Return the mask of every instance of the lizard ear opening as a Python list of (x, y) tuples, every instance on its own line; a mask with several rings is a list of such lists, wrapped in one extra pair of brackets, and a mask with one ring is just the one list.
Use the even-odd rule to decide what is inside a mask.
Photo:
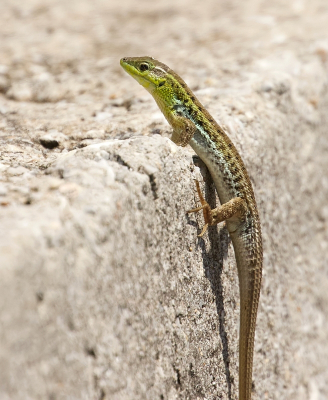
[(164, 80), (162, 81), (160, 81), (158, 86), (160, 87), (164, 85), (166, 81)]

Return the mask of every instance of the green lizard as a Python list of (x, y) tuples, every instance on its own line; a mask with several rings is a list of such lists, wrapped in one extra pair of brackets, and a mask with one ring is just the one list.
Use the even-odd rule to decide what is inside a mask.
[(235, 147), (227, 135), (204, 108), (183, 80), (172, 70), (164, 64), (150, 57), (132, 57), (121, 59), (120, 63), (124, 70), (128, 73), (150, 92), (169, 123), (173, 129), (171, 140), (179, 146), (190, 145), (206, 165), (209, 170), (222, 205), (212, 210), (203, 197), (197, 181), (197, 189), (200, 200), (202, 206), (187, 212), (203, 211), (205, 224), (200, 236), (204, 234), (209, 227), (225, 220), (233, 245), (237, 264), (240, 290), (240, 328), (239, 351), (239, 400), (251, 400), (252, 374), (255, 328), (261, 283), (263, 255), (261, 229), (260, 221), (252, 186), (247, 171), (241, 158)]

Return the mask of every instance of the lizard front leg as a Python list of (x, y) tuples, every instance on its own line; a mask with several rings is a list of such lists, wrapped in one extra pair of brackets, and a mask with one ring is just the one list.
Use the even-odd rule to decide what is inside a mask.
[(245, 218), (247, 211), (247, 207), (246, 203), (243, 199), (238, 197), (234, 198), (220, 206), (214, 209), (213, 210), (204, 198), (200, 189), (199, 183), (196, 179), (196, 186), (198, 194), (201, 204), (201, 206), (191, 210), (188, 210), (187, 213), (191, 213), (196, 212), (203, 210), (203, 212), (205, 223), (201, 233), (197, 236), (202, 237), (205, 233), (209, 226), (213, 226), (221, 222), (228, 220), (242, 220)]
[(172, 141), (177, 145), (183, 147), (187, 146), (187, 145), (197, 130), (196, 126), (192, 121), (185, 117), (181, 115), (180, 116), (174, 108), (170, 113), (169, 118), (169, 122), (173, 128), (173, 132), (171, 138)]

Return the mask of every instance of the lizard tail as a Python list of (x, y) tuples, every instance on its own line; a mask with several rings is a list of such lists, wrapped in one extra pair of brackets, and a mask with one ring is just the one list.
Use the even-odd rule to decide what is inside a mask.
[[(256, 320), (260, 293), (261, 277), (257, 277), (257, 279), (246, 279), (242, 279), (246, 277), (241, 277), (240, 286), (240, 329), (239, 352), (239, 400), (251, 400), (252, 384), (252, 379), (253, 357)], [(259, 270), (259, 268), (253, 268), (248, 265), (248, 271), (252, 271)]]

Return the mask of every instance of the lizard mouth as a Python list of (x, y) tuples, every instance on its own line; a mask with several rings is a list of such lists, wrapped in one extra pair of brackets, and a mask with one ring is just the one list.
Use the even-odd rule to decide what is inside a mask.
[(123, 58), (120, 60), (120, 64), (125, 71), (134, 78), (137, 82), (148, 90), (152, 88), (153, 86), (151, 80), (147, 79), (147, 76), (146, 76), (135, 67), (129, 63), (128, 58)]

